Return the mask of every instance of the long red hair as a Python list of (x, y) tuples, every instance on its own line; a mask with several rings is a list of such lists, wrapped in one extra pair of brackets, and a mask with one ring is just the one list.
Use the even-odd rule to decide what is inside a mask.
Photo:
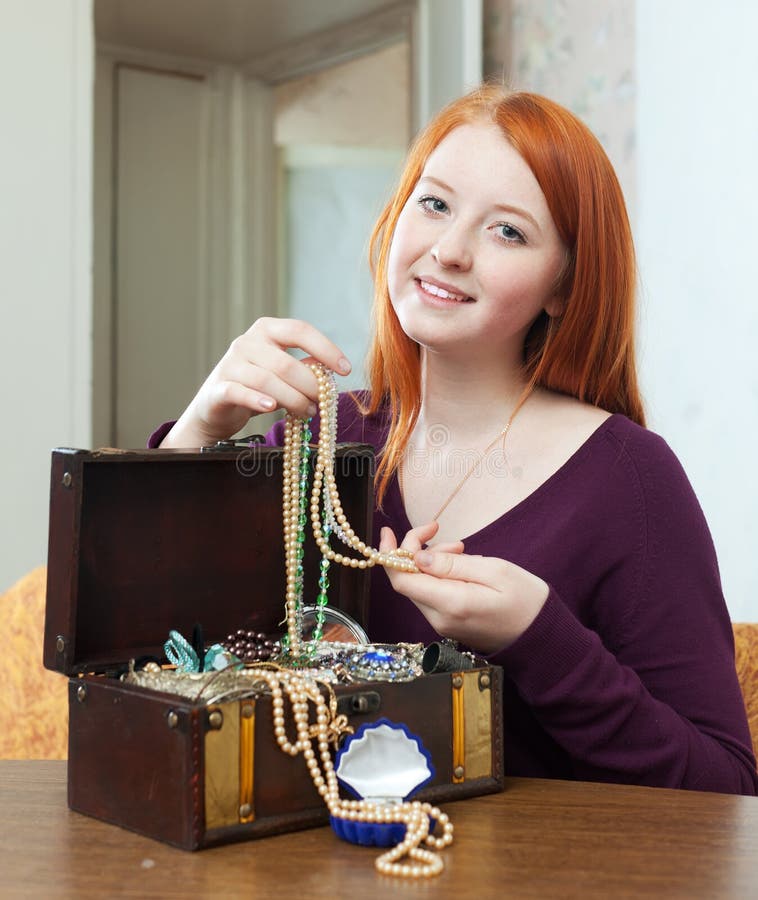
[(620, 185), (602, 146), (586, 126), (566, 109), (541, 95), (508, 91), (496, 85), (484, 85), (445, 107), (419, 135), (412, 146), (395, 195), (382, 212), (371, 236), (369, 250), (375, 285), (374, 332), (368, 365), (371, 399), (364, 412), (375, 413), (387, 403), (390, 417), (389, 435), (377, 469), (377, 499), (381, 503), (388, 484), (399, 465), (420, 410), (421, 374), (419, 346), (403, 332), (389, 297), (387, 271), (389, 252), (397, 219), (413, 191), (433, 150), (457, 126), (482, 120), (494, 122), (535, 174), (567, 253), (558, 291), (565, 303), (563, 315), (552, 318), (542, 312), (527, 335), (524, 350), (524, 371), (529, 391), (537, 386), (568, 394), (644, 425), (645, 418), (637, 381), (634, 344), (635, 318), (635, 258), (630, 226)]

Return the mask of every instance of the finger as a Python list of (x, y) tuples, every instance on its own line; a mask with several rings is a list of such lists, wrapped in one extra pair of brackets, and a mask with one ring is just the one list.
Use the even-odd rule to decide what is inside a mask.
[(252, 328), (261, 325), (271, 338), (281, 346), (300, 349), (328, 368), (342, 375), (348, 375), (352, 368), (351, 364), (340, 348), (310, 324), (302, 320), (290, 319), (267, 318), (256, 323)]
[(383, 553), (388, 553), (396, 549), (397, 549), (397, 541), (392, 529), (386, 526), (383, 526), (380, 531), (380, 536), (379, 551)]
[(446, 580), (453, 580), (484, 585), (490, 588), (502, 574), (503, 561), (487, 557), (451, 553), (430, 548), (414, 553), (414, 561), (422, 573)]
[[(380, 543), (379, 548), (381, 552), (388, 552), (397, 548), (397, 542), (393, 531), (387, 526), (383, 526), (380, 533)], [(464, 545), (462, 541), (451, 542), (435, 545), (432, 549), (437, 552), (463, 553)], [(421, 526), (422, 528), (429, 526)]]
[(407, 533), (401, 544), (402, 548), (412, 551), (420, 550), (422, 546), (432, 539), (439, 529), (439, 525), (435, 520), (412, 529)]
[(251, 387), (257, 387), (265, 393), (270, 393), (280, 401), (280, 405), (298, 415), (305, 415), (310, 405), (314, 405), (318, 399), (318, 382), (309, 365), (270, 343), (261, 345), (256, 342), (242, 340), (239, 349), (241, 358), (239, 364), (242, 370), (239, 374), (244, 383)]
[[(316, 405), (310, 397), (304, 394), (269, 370), (261, 366), (239, 360), (235, 360), (227, 365), (223, 374), (224, 380), (218, 384), (216, 396), (219, 402), (227, 404), (240, 404), (256, 411), (270, 412), (274, 409), (283, 408), (297, 416), (312, 416), (316, 411)], [(258, 398), (264, 398), (260, 411), (257, 403)], [(267, 406), (265, 400), (270, 398), (273, 402)]]
[(464, 545), (462, 541), (435, 544), (431, 547), (425, 549), (429, 549), (435, 552), (443, 552), (459, 554), (464, 553)]
[(249, 411), (254, 414), (270, 412), (276, 409), (278, 405), (274, 398), (255, 389), (250, 388), (238, 382), (230, 381), (221, 383), (218, 388), (217, 398), (223, 405), (240, 407)]

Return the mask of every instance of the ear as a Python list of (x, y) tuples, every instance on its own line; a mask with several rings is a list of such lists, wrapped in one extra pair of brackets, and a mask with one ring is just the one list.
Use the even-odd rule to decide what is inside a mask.
[(557, 318), (563, 315), (565, 308), (565, 300), (558, 295), (554, 295), (549, 298), (544, 307), (544, 310), (550, 318)]

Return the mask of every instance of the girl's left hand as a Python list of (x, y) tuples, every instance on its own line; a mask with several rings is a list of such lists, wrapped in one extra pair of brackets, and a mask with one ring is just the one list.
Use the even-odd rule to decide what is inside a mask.
[[(549, 587), (543, 579), (512, 563), (498, 558), (463, 554), (463, 544), (459, 542), (422, 549), (423, 545), (433, 537), (439, 526), (434, 522), (409, 531), (400, 546), (413, 551), (419, 573), (405, 573), (387, 568), (386, 572), (394, 589), (411, 600), (440, 635), (457, 640), (484, 654), (492, 653), (513, 643), (532, 623), (547, 599)], [(389, 527), (383, 527), (381, 533), (380, 552), (387, 552), (397, 548), (397, 539)]]

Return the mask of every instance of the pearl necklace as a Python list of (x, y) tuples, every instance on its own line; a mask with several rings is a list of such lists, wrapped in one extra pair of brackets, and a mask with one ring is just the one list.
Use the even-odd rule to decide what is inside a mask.
[[(447, 815), (429, 804), (416, 801), (388, 805), (368, 800), (345, 800), (340, 797), (329, 744), (336, 743), (345, 724), (336, 712), (336, 699), (332, 693), (329, 706), (317, 682), (298, 673), (282, 669), (272, 669), (269, 664), (262, 664), (267, 667), (256, 668), (256, 677), (267, 684), (272, 696), (274, 736), (281, 750), (294, 758), (302, 752), (315, 787), (333, 817), (367, 823), (404, 823), (407, 831), (402, 841), (376, 859), (375, 866), (381, 874), (416, 878), (429, 877), (439, 874), (443, 868), (443, 859), (420, 845), (442, 850), (453, 841), (453, 826)], [(285, 724), (285, 694), (289, 702), (297, 734), (294, 742), (288, 737)], [(439, 837), (430, 832), (430, 818), (436, 821), (435, 829), (442, 831)], [(315, 707), (315, 725), (310, 725), (309, 703)], [(405, 857), (411, 862), (402, 862)]]
[[(455, 486), (453, 490), (445, 500), (435, 514), (431, 517), (431, 521), (437, 522), (441, 516), (472, 475), (479, 470), (483, 462), (498, 443), (502, 441), (503, 452), (506, 439), (516, 414), (522, 405), (518, 403), (504, 427), (468, 467), (463, 476)], [(404, 503), (406, 496), (402, 464), (397, 470), (397, 479), (401, 497)]]
[[(401, 547), (385, 554), (369, 546), (356, 535), (344, 513), (337, 488), (334, 470), (337, 428), (337, 392), (333, 374), (320, 365), (314, 364), (310, 366), (317, 380), (319, 389), (319, 408), (321, 424), (310, 504), (310, 516), (314, 537), (322, 555), (322, 560), (353, 568), (363, 569), (379, 565), (408, 572), (418, 571), (412, 559), (413, 553)], [(286, 576), (286, 615), (289, 653), (296, 659), (302, 652), (302, 562), (309, 468), (308, 463), (310, 433), (309, 420), (288, 415), (284, 424), (283, 520)], [(360, 559), (336, 552), (330, 547), (328, 536), (333, 532), (344, 544), (365, 558)], [(320, 513), (323, 499), (324, 523)]]
[[(441, 859), (421, 844), (440, 850), (453, 841), (453, 827), (447, 815), (429, 804), (415, 801), (390, 805), (369, 800), (345, 800), (340, 798), (329, 743), (336, 742), (343, 727), (333, 698), (329, 708), (317, 682), (299, 673), (265, 664), (255, 672), (271, 691), (274, 735), (281, 750), (293, 757), (302, 752), (316, 789), (325, 802), (332, 817), (367, 823), (405, 823), (405, 839), (376, 859), (375, 866), (381, 874), (418, 878), (438, 875), (444, 867)], [(334, 473), (337, 427), (337, 392), (333, 374), (316, 364), (311, 366), (319, 386), (320, 434), (310, 504), (310, 516), (314, 537), (322, 555), (320, 592), (317, 604), (322, 609), (326, 595), (326, 568), (329, 562), (363, 570), (378, 565), (408, 572), (418, 572), (410, 551), (400, 548), (384, 554), (362, 542), (350, 525), (341, 504)], [(290, 657), (297, 660), (302, 656), (302, 632), (303, 548), (309, 468), (310, 420), (287, 415), (284, 433), (283, 520), (286, 575), (286, 596), (287, 644)], [(328, 538), (332, 533), (364, 558), (351, 557), (332, 550)], [(293, 743), (287, 735), (284, 712), (284, 694), (289, 700), (297, 734)], [(431, 817), (442, 831), (439, 838), (429, 831)], [(309, 703), (315, 707), (315, 725), (310, 725)]]

